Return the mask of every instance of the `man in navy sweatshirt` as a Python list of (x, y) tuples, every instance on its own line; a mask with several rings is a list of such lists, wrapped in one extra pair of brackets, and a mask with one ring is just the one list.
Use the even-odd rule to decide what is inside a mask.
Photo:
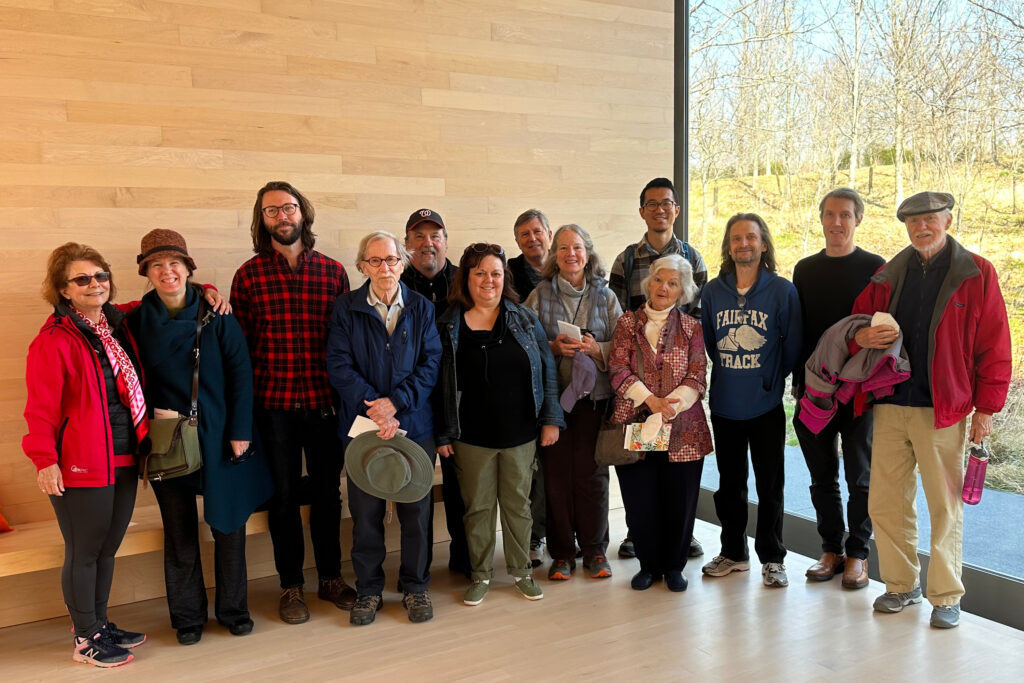
[(701, 296), (702, 325), (705, 343), (712, 365), (709, 401), (720, 479), (719, 488), (713, 497), (721, 528), (721, 552), (702, 568), (704, 574), (717, 577), (750, 569), (746, 538), (747, 506), (748, 447), (755, 476), (758, 499), (755, 550), (762, 565), (763, 585), (773, 588), (789, 585), (783, 560), (787, 551), (782, 542), (784, 470), (785, 415), (782, 403), (785, 381), (798, 361), (801, 349), (801, 316), (797, 292), (792, 283), (776, 275), (774, 247), (765, 221), (755, 213), (738, 213), (728, 220), (722, 244), (722, 265), (718, 276), (706, 285)]

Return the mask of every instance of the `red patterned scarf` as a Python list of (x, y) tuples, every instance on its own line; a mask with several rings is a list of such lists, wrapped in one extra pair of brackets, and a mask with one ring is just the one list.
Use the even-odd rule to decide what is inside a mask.
[(130, 410), (137, 440), (140, 444), (148, 432), (148, 419), (143, 391), (137, 374), (126, 352), (113, 336), (105, 314), (101, 310), (99, 322), (94, 323), (79, 311), (72, 307), (80, 319), (95, 333), (102, 343), (113, 372), (120, 399)]

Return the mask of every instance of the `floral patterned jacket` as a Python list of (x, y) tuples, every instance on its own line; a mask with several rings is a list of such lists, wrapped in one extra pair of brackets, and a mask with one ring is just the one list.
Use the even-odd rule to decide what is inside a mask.
[[(613, 336), (611, 353), (609, 359), (609, 373), (615, 393), (612, 423), (619, 424), (645, 418), (626, 395), (630, 386), (639, 381), (638, 351), (643, 354), (643, 384), (658, 397), (664, 397), (681, 385), (689, 385), (703, 398), (706, 389), (707, 362), (700, 322), (674, 308), (661, 332), (656, 350), (652, 349), (643, 332), (647, 319), (646, 311), (642, 308), (637, 311), (624, 313), (619, 320)], [(669, 450), (669, 460), (674, 463), (698, 460), (713, 450), (711, 435), (701, 400), (678, 415), (671, 422), (672, 427)]]

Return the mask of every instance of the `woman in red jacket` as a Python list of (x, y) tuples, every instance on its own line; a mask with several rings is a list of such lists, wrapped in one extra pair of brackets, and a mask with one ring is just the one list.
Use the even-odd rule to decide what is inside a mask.
[(135, 502), (138, 477), (134, 454), (148, 427), (136, 347), (123, 321), (125, 316), (109, 303), (115, 292), (109, 265), (94, 248), (69, 242), (51, 253), (42, 292), (55, 309), (29, 348), (26, 371), (27, 395), (25, 414), (29, 432), (23, 439), (23, 450), (37, 467), (39, 488), (50, 497), (66, 545), (62, 576), (63, 595), (74, 625), (74, 660), (102, 667), (118, 666), (133, 660), (128, 649), (142, 643), (146, 635), (122, 630), (107, 620), (106, 610), (113, 574), (114, 558), (131, 518)]

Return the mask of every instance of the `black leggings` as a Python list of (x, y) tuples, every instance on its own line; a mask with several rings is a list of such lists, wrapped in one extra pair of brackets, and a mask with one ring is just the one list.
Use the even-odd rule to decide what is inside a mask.
[(66, 487), (63, 496), (50, 496), (65, 543), (65, 558), (62, 571), (62, 586), (65, 602), (72, 619), (76, 636), (91, 637), (107, 620), (106, 612), (114, 570), (114, 556), (120, 545), (133, 513), (138, 485), (137, 466), (115, 468), (115, 485), (102, 487)]

